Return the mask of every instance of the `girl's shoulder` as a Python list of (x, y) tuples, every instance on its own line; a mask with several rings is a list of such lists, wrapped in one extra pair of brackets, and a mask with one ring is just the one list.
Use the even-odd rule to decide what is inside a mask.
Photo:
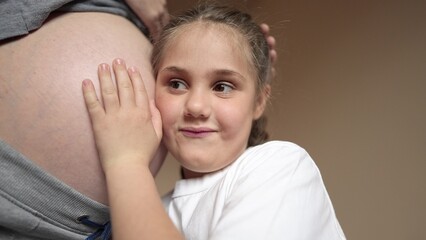
[(298, 145), (294, 143), (286, 141), (270, 141), (263, 144), (248, 148), (240, 158), (244, 162), (247, 164), (259, 165), (260, 164), (273, 164), (274, 162), (286, 165), (305, 160), (312, 161), (311, 157), (309, 155), (305, 149)]
[(287, 141), (275, 140), (271, 141), (269, 141), (262, 144), (251, 147), (246, 150), (249, 151), (268, 151), (266, 152), (277, 150), (288, 152), (298, 151), (307, 152), (302, 147), (295, 143)]
[[(241, 227), (256, 226), (256, 231), (249, 234), (253, 234), (261, 232), (270, 236), (276, 236), (277, 239), (282, 237), (292, 239), (298, 238), (309, 239), (345, 239), (334, 212), (333, 207), (323, 182), (320, 172), (316, 165), (305, 149), (291, 142), (279, 141), (272, 141), (247, 149), (229, 170), (222, 182), (218, 185), (226, 197), (224, 202), (225, 210), (221, 217), (222, 225), (216, 229), (227, 228), (226, 218), (233, 220), (232, 229), (237, 228), (236, 223)], [(236, 216), (240, 216), (240, 221), (235, 221)]]
[(301, 176), (320, 179), (321, 178), (319, 170), (314, 161), (305, 149), (294, 143), (286, 141), (270, 141), (263, 144), (248, 148), (235, 163), (232, 167), (236, 178), (238, 178), (240, 183), (244, 182), (244, 184), (253, 181), (259, 184), (262, 182), (269, 182), (269, 179), (273, 178), (278, 182), (286, 182), (291, 181), (294, 177)]

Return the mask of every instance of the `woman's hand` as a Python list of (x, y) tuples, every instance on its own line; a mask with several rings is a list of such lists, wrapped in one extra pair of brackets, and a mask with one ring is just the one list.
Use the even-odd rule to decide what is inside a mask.
[(104, 171), (117, 164), (144, 164), (147, 168), (159, 145), (162, 136), (161, 121), (161, 117), (152, 100), (149, 100), (139, 71), (132, 67), (128, 69), (122, 59), (114, 59), (112, 66), (115, 77), (115, 85), (111, 73), (108, 63), (99, 65), (98, 72), (102, 100), (103, 104), (98, 100), (93, 83), (89, 80), (83, 80), (83, 92), (86, 105), (92, 123), (96, 144), (100, 157)]
[(151, 36), (154, 41), (158, 39), (163, 27), (168, 23), (169, 19), (169, 14), (167, 8), (167, 4), (166, 0), (126, 0), (126, 2), (144, 23), (147, 26)]
[(268, 44), (270, 50), (269, 52), (271, 64), (270, 75), (271, 80), (275, 79), (276, 73), (275, 67), (274, 67), (278, 57), (277, 51), (275, 49), (276, 41), (274, 37), (270, 35), (270, 29), (268, 25), (264, 23), (263, 23), (259, 25), (265, 37)]

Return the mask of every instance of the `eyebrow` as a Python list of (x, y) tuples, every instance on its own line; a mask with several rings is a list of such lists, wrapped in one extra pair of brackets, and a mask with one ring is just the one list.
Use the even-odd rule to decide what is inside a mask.
[(166, 72), (181, 73), (187, 73), (187, 71), (182, 68), (174, 66), (169, 66), (171, 67), (167, 67), (160, 70), (160, 72)]
[[(235, 71), (227, 69), (218, 69), (214, 70), (208, 74), (209, 76), (213, 75), (227, 77), (236, 77), (237, 79), (244, 80), (245, 82), (246, 78), (243, 75)], [(182, 68), (175, 66), (168, 66), (170, 67), (166, 67), (160, 70), (160, 72), (169, 72), (183, 74), (188, 74), (188, 71), (183, 68)]]
[(237, 77), (237, 78), (245, 81), (246, 79), (243, 75), (235, 71), (226, 69), (221, 69), (213, 71), (215, 75), (230, 77)]

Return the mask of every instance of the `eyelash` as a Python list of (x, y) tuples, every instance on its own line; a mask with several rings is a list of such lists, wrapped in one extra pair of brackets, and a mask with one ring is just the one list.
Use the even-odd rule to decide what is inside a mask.
[(183, 85), (185, 88), (185, 89), (187, 88), (187, 84), (183, 81), (178, 79), (171, 79), (168, 84), (170, 88), (178, 90), (182, 88), (180, 88), (173, 85), (179, 84)]
[[(219, 82), (217, 83), (213, 86), (213, 90), (221, 93), (225, 93), (226, 94), (235, 89), (234, 85), (228, 82)], [(229, 88), (230, 89), (226, 91), (217, 90), (218, 86), (219, 87)]]
[[(228, 94), (235, 89), (235, 87), (232, 83), (224, 81), (221, 81), (217, 82), (213, 85), (212, 90), (221, 94)], [(168, 86), (172, 89), (175, 90), (179, 90), (188, 89), (188, 86), (186, 82), (182, 80), (174, 78), (168, 82)], [(183, 89), (182, 87), (183, 85)]]

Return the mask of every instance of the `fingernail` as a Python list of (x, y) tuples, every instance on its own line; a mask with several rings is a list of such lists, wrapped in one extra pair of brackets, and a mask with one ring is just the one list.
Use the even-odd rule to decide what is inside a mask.
[(107, 71), (109, 71), (109, 65), (105, 63), (103, 63), (99, 65), (100, 70)]
[(83, 85), (84, 87), (88, 87), (90, 84), (90, 80), (88, 79), (84, 79), (83, 81)]
[(129, 72), (133, 73), (137, 72), (137, 68), (133, 66), (131, 67), (129, 67), (128, 71), (129, 69)]
[(115, 63), (119, 65), (122, 65), (124, 62), (122, 59), (118, 58), (114, 60)]

